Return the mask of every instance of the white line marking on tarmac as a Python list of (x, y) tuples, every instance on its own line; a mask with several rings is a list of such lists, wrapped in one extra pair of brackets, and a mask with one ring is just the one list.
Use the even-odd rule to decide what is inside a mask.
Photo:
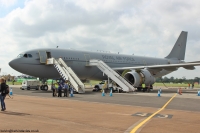
[(109, 112), (105, 112), (108, 114), (120, 115), (124, 115), (131, 116), (133, 114), (127, 114), (121, 113)]

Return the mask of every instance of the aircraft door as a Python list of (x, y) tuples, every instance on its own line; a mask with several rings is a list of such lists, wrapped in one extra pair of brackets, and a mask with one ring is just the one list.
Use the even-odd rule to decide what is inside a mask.
[(37, 51), (39, 52), (40, 62), (41, 63), (46, 63), (47, 57), (47, 52), (45, 51)]
[(88, 54), (84, 54), (86, 61), (86, 66), (88, 66), (89, 65), (90, 55)]

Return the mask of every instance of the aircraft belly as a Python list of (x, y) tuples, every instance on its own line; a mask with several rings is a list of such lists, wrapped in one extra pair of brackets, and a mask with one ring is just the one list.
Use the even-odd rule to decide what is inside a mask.
[(37, 77), (44, 78), (58, 78), (60, 77), (58, 72), (57, 71), (54, 67), (53, 65), (48, 66), (46, 65), (39, 65), (41, 64), (36, 65), (28, 64), (24, 64), (22, 68), (21, 66), (22, 69), (19, 71), (25, 74)]
[(84, 62), (75, 62), (74, 61), (73, 66), (71, 66), (72, 69), (77, 75), (80, 79), (85, 80), (93, 79), (94, 80), (99, 79), (99, 80), (103, 79), (103, 73), (95, 66), (86, 66), (86, 63)]

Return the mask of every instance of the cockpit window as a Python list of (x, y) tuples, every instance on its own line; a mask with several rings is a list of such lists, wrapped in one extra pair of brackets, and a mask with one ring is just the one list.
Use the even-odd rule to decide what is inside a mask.
[(20, 58), (23, 57), (24, 54), (20, 54), (16, 57)]
[(27, 55), (29, 56), (27, 57), (32, 58), (32, 55), (30, 54)]
[(27, 58), (31, 58), (34, 57), (30, 54), (24, 53), (20, 54), (16, 57), (20, 58), (23, 57)]
[(25, 53), (23, 57), (27, 58), (29, 56), (26, 54)]

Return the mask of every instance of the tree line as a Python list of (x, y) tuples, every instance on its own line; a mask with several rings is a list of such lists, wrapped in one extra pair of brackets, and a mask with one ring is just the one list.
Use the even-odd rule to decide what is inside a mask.
[(164, 82), (162, 83), (171, 83), (169, 82), (176, 83), (193, 83), (198, 82), (199, 84), (200, 78), (200, 77), (196, 77), (193, 79), (186, 79), (185, 77), (179, 78), (169, 77), (171, 78), (165, 77), (159, 77), (161, 78), (156, 78), (156, 82), (160, 83)]

